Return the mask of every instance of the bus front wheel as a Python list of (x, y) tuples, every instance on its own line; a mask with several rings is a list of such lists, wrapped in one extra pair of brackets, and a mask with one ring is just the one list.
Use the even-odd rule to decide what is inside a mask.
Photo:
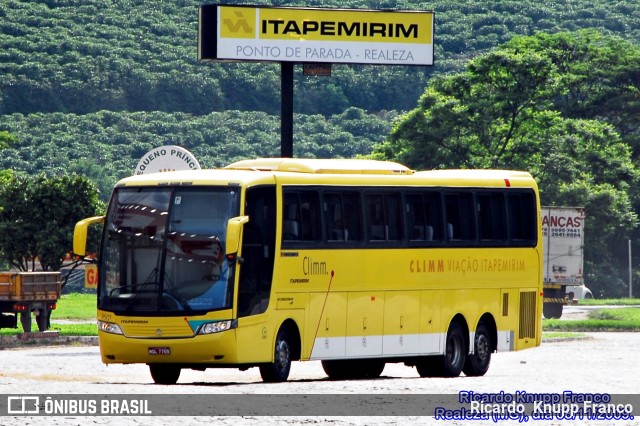
[(260, 365), (259, 369), (262, 378), (264, 382), (283, 382), (287, 380), (291, 366), (291, 348), (292, 348), (289, 334), (285, 328), (281, 328), (278, 333), (276, 339), (274, 351), (274, 361), (271, 363)]
[(170, 364), (149, 364), (150, 372), (155, 384), (169, 385), (174, 384), (178, 381), (181, 372), (181, 368)]

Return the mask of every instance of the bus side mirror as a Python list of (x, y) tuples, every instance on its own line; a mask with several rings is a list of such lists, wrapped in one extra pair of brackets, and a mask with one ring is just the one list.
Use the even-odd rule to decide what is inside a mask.
[(86, 253), (86, 245), (87, 241), (88, 229), (90, 225), (104, 221), (105, 216), (96, 216), (81, 220), (77, 222), (74, 229), (73, 244), (73, 252), (74, 256), (85, 257)]
[(227, 223), (226, 234), (226, 241), (225, 252), (227, 256), (234, 256), (239, 250), (241, 236), (243, 225), (249, 221), (249, 216), (240, 216), (229, 219)]

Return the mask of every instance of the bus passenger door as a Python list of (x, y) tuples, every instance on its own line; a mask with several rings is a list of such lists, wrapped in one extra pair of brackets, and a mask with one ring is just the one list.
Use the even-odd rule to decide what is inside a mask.
[(237, 299), (238, 328), (237, 332), (238, 354), (239, 362), (269, 361), (272, 355), (273, 349), (270, 337), (278, 330), (268, 330), (264, 315), (269, 304), (274, 264), (276, 210), (275, 187), (271, 186), (263, 186), (247, 189), (246, 193), (244, 214), (249, 217), (249, 221), (244, 225), (242, 242), (240, 255), (243, 261), (239, 266), (238, 294)]

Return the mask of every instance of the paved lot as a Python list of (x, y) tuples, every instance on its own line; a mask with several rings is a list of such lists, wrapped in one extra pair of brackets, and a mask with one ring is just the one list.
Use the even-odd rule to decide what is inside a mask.
[[(480, 393), (514, 393), (521, 390), (530, 393), (561, 393), (567, 390), (578, 393), (638, 394), (640, 387), (640, 333), (593, 333), (585, 340), (547, 343), (536, 349), (495, 354), (488, 375), (479, 378), (461, 377), (453, 379), (419, 378), (415, 370), (400, 364), (388, 364), (379, 380), (328, 381), (319, 362), (295, 363), (288, 383), (263, 384), (256, 368), (247, 371), (210, 369), (203, 372), (184, 370), (176, 386), (154, 386), (145, 365), (102, 365), (97, 346), (40, 347), (28, 349), (8, 349), (1, 351), (0, 394), (97, 394), (101, 395), (138, 394), (212, 394), (211, 404), (215, 407), (215, 394), (456, 394), (464, 389)], [(226, 417), (222, 418), (200, 417), (64, 417), (0, 418), (0, 424), (111, 424), (170, 424), (180, 423), (235, 424), (363, 424), (424, 424), (467, 425), (469, 421), (437, 421), (432, 417), (332, 417), (328, 418), (278, 417)], [(537, 424), (578, 425), (585, 421), (551, 421)], [(636, 421), (621, 421), (614, 425), (640, 424)], [(472, 424), (496, 424), (492, 422), (473, 422)], [(592, 424), (613, 424), (605, 421)]]

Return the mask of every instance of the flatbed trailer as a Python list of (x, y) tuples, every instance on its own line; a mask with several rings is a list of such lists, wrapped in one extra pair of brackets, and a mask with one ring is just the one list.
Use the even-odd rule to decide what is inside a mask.
[(60, 272), (26, 272), (8, 271), (0, 273), (0, 328), (17, 328), (18, 314), (25, 333), (31, 332), (32, 326), (32, 312), (36, 317), (36, 322), (40, 332), (49, 329), (51, 312), (55, 309), (61, 293)]

